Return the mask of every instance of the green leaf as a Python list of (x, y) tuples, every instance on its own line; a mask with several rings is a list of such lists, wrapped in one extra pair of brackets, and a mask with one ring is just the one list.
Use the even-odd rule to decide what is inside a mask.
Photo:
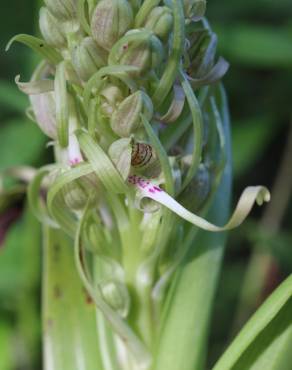
[(95, 306), (89, 298), (81, 283), (75, 267), (72, 243), (68, 239), (63, 232), (46, 228), (44, 231), (44, 252), (43, 259), (44, 263), (43, 288), (43, 329), (44, 351), (44, 359), (45, 369), (56, 370), (79, 370), (83, 368), (87, 370), (102, 370), (101, 360), (99, 356), (97, 332), (96, 327)]
[[(209, 320), (220, 268), (226, 236), (224, 233), (214, 233), (200, 231), (194, 241), (191, 249), (172, 284), (164, 309), (164, 321), (159, 342), (159, 346), (155, 358), (154, 370), (176, 370), (181, 369), (186, 370), (203, 369), (205, 360)], [(213, 205), (209, 213), (210, 218), (215, 222), (222, 222), (228, 217), (231, 192), (231, 177), (230, 164), (231, 160), (230, 149), (228, 112), (224, 95), (222, 99), (223, 103), (222, 113), (224, 125), (228, 158), (228, 163), (219, 189), (214, 200)], [(197, 229), (193, 229), (194, 235)]]
[(247, 323), (219, 360), (214, 366), (213, 370), (245, 370), (243, 369), (256, 370), (264, 369), (267, 370), (276, 370), (287, 369), (288, 359), (291, 359), (291, 348), (289, 351), (289, 345), (292, 335), (292, 319), (291, 315), (292, 303), (292, 275), (290, 275), (272, 294), (257, 311)]

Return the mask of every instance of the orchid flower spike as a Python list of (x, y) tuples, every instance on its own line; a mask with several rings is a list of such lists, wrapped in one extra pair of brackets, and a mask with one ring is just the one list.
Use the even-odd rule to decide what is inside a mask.
[[(59, 229), (75, 241), (75, 260), (80, 277), (90, 297), (110, 324), (111, 329), (120, 340), (109, 343), (119, 354), (119, 369), (128, 369), (128, 363), (136, 364), (133, 369), (149, 369), (152, 361), (151, 347), (158, 335), (156, 328), (161, 319), (160, 310), (165, 299), (166, 285), (159, 292), (159, 302), (154, 299), (163, 279), (165, 285), (178, 263), (191, 224), (209, 232), (220, 232), (238, 227), (248, 215), (255, 203), (261, 204), (270, 200), (269, 190), (262, 186), (247, 187), (243, 192), (232, 216), (226, 224), (215, 225), (204, 218), (218, 193), (221, 181), (230, 171), (229, 125), (226, 100), (221, 80), (228, 68), (228, 63), (222, 58), (217, 57), (217, 38), (205, 19), (206, 0), (173, 0), (164, 2), (149, 0), (45, 0), (40, 12), (40, 26), (44, 40), (23, 34), (15, 36), (9, 43), (7, 49), (16, 41), (29, 46), (44, 59), (36, 69), (29, 83), (23, 83), (16, 77), (18, 88), (29, 96), (33, 118), (52, 143), (56, 162), (39, 170), (30, 184), (28, 191), (32, 209), (41, 222), (51, 228)], [(150, 309), (151, 314), (141, 318), (133, 308), (136, 304)], [(154, 311), (156, 323), (147, 323)], [(225, 188), (225, 197), (230, 198), (230, 189)], [(166, 273), (165, 266), (172, 266)], [(96, 264), (98, 272), (93, 271)], [(144, 301), (144, 292), (148, 300)]]

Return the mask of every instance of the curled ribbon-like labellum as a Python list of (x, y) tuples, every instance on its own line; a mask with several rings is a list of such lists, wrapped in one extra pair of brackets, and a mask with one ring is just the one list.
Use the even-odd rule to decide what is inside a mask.
[(227, 224), (223, 226), (217, 226), (189, 211), (180, 204), (173, 198), (159, 187), (148, 181), (138, 176), (133, 175), (128, 177), (128, 182), (134, 186), (135, 186), (138, 191), (138, 200), (140, 204), (143, 198), (149, 198), (157, 202), (171, 210), (179, 216), (202, 229), (209, 231), (216, 232), (234, 229), (242, 223), (248, 215), (252, 208), (255, 202), (259, 205), (270, 200), (270, 194), (266, 187), (260, 186), (247, 187), (242, 194), (239, 200), (235, 210)]

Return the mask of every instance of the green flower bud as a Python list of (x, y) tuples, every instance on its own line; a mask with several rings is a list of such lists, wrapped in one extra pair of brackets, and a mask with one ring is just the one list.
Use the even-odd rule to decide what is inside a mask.
[(132, 30), (117, 43), (109, 57), (110, 63), (115, 64), (128, 65), (137, 67), (137, 71), (130, 73), (134, 76), (140, 76), (156, 68), (162, 61), (164, 53), (164, 49), (160, 40), (152, 33), (144, 30)]
[(80, 210), (84, 208), (87, 202), (88, 198), (88, 194), (78, 180), (75, 180), (65, 185), (63, 189), (63, 196), (65, 203), (67, 207), (73, 210)]
[(188, 18), (192, 19), (193, 21), (197, 21), (201, 19), (204, 15), (206, 10), (206, 0), (183, 0), (184, 6), (185, 17)]
[(171, 10), (167, 7), (163, 6), (165, 7), (156, 7), (151, 11), (146, 20), (144, 27), (152, 31), (159, 37), (163, 39), (170, 34), (169, 33), (172, 27), (173, 22), (173, 18)]
[(58, 21), (54, 16), (47, 8), (43, 7), (40, 10), (39, 20), (39, 24), (40, 30), (44, 38), (48, 44), (57, 47), (64, 47), (66, 44), (66, 39), (61, 28)]
[(133, 14), (132, 9), (130, 5), (127, 0), (102, 0), (98, 2), (98, 3), (93, 13), (91, 24), (92, 36), (100, 46), (109, 51), (113, 45), (124, 35), (126, 31), (130, 29), (133, 21)]
[(74, 48), (72, 55), (72, 63), (76, 71), (79, 76), (83, 81), (87, 81), (99, 68), (106, 65), (107, 57), (106, 52), (98, 46), (94, 40), (90, 37), (85, 37), (79, 45)]
[(75, 18), (76, 16), (76, 5), (77, 1), (75, 0), (44, 0), (45, 3), (47, 7), (54, 16), (58, 19), (64, 21), (70, 20)]
[(100, 192), (100, 184), (97, 175), (93, 173), (88, 175), (80, 177), (78, 180), (71, 181), (71, 182), (65, 185), (62, 191), (64, 200), (67, 207), (73, 210), (79, 210), (83, 209), (86, 205), (89, 199), (92, 205), (97, 205), (99, 200)]
[(107, 86), (100, 91), (99, 96), (101, 113), (108, 118), (112, 116), (112, 115), (124, 98), (123, 94), (121, 90), (118, 86), (112, 84), (108, 84)]
[(153, 113), (153, 107), (152, 102), (148, 95), (142, 91), (137, 91), (126, 98), (119, 106), (112, 116), (111, 121), (111, 127), (115, 133), (122, 137), (128, 137), (138, 129), (143, 126), (141, 119), (141, 114), (144, 114), (147, 119), (151, 120)]
[(100, 282), (99, 286), (102, 296), (105, 302), (113, 309), (123, 318), (127, 317), (130, 307), (130, 296), (127, 287), (123, 284), (117, 281), (111, 280)]
[(204, 164), (201, 164), (195, 176), (188, 186), (185, 189), (180, 196), (179, 201), (182, 205), (192, 212), (197, 212), (201, 210), (204, 204), (207, 199), (211, 189), (211, 177), (209, 171)]

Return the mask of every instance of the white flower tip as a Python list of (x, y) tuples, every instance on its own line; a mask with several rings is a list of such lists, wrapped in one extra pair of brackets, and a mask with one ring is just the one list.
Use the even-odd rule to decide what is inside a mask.
[(260, 186), (260, 190), (256, 199), (256, 201), (259, 206), (263, 205), (264, 202), (269, 202), (271, 199), (271, 195), (269, 191), (266, 187)]

